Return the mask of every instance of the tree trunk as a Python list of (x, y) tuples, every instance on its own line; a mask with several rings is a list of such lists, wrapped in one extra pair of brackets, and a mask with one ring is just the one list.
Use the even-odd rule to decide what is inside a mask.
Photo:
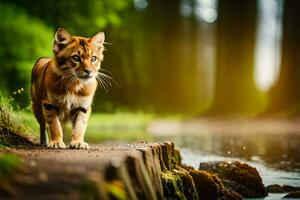
[(270, 113), (293, 112), (299, 112), (300, 98), (300, 17), (299, 13), (300, 7), (300, 0), (286, 0), (284, 7), (284, 14), (283, 23), (284, 29), (283, 34), (282, 55), (281, 68), (279, 78), (277, 82), (274, 86), (269, 92), (270, 103), (267, 112)]
[(261, 105), (259, 93), (255, 87), (253, 78), (254, 60), (255, 31), (256, 13), (256, 1), (250, 0), (241, 1), (239, 0), (219, 0), (219, 17), (217, 23), (217, 44), (216, 77), (215, 94), (212, 106), (208, 113), (213, 114), (248, 114), (256, 112), (260, 105)]
[(179, 10), (180, 6), (180, 0), (149, 0), (149, 7), (147, 11), (149, 15), (149, 24), (152, 28), (151, 32), (154, 33), (149, 37), (150, 47), (150, 51), (152, 70), (151, 74), (153, 74), (152, 83), (151, 99), (158, 112), (164, 111), (175, 112), (182, 111), (183, 109), (182, 96), (180, 95), (182, 90), (180, 87), (180, 69), (182, 66), (182, 56), (180, 52), (181, 34), (182, 28), (180, 12)]

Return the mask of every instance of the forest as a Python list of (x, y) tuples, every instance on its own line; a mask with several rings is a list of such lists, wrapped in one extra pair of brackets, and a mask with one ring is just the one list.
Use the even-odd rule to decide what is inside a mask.
[(108, 71), (117, 82), (110, 87), (107, 94), (102, 88), (97, 93), (94, 110), (101, 112), (110, 112), (121, 110), (154, 112), (163, 114), (174, 113), (196, 116), (206, 115), (277, 116), (293, 116), (298, 114), (300, 98), (298, 57), (299, 47), (299, 17), (297, 13), (300, 3), (296, 0), (264, 2), (264, 1), (213, 0), (209, 1), (187, 0), (118, 0), (110, 1), (102, 0), (72, 1), (0, 0), (1, 24), (0, 59), (2, 63), (0, 85), (2, 93), (13, 98), (20, 107), (27, 108), (30, 104), (29, 90), (31, 69), (35, 61), (41, 56), (52, 56), (52, 45), (55, 30), (61, 26), (74, 35), (90, 36), (99, 31), (105, 31), (107, 43), (104, 62), (102, 68)]
[[(300, 0), (84, 0), (0, 0), (0, 199), (44, 199), (46, 194), (48, 199), (115, 199), (120, 200), (155, 199), (206, 200), (221, 199), (236, 200), (252, 198), (266, 200), (295, 197), (300, 199), (300, 77)], [(72, 70), (72, 77), (55, 75), (58, 81), (52, 77), (54, 86), (48, 83), (48, 89), (38, 82), (39, 76), (31, 70), (40, 57), (58, 57), (58, 53), (71, 38), (86, 41), (93, 49), (104, 50), (104, 60), (101, 64), (101, 73), (106, 74), (105, 88), (100, 80), (91, 108), (93, 95), (83, 98), (82, 77)], [(30, 96), (30, 83), (34, 83), (34, 96), (56, 93), (53, 105), (45, 99), (38, 101)], [(105, 32), (105, 40), (101, 39), (94, 39), (94, 34)], [(68, 90), (75, 77), (74, 92)], [(50, 64), (49, 74), (57, 68)], [(67, 87), (62, 84), (65, 78), (69, 81)], [(73, 59), (74, 54), (65, 57)], [(69, 116), (69, 123), (63, 124)], [(90, 38), (71, 37), (69, 35)], [(60, 88), (53, 87), (60, 83)]]

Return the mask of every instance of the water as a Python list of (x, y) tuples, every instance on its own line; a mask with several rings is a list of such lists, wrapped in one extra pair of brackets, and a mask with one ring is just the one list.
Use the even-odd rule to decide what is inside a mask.
[[(283, 134), (262, 134), (264, 133), (248, 134), (209, 133), (189, 134), (185, 133), (171, 136), (159, 136), (155, 138), (158, 140), (166, 140), (173, 141), (177, 147), (181, 150), (183, 163), (193, 166), (194, 168), (198, 168), (200, 162), (230, 160), (238, 160), (249, 164), (257, 168), (262, 178), (265, 185), (276, 184), (285, 185), (300, 186), (300, 134), (287, 133)], [(270, 196), (264, 199), (278, 199), (284, 196), (286, 194), (270, 194)]]

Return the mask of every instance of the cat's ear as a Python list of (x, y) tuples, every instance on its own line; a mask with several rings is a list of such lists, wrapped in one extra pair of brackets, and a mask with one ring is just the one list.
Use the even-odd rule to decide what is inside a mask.
[(55, 36), (53, 47), (53, 51), (56, 53), (64, 47), (69, 43), (71, 42), (71, 40), (72, 36), (64, 29), (62, 28), (60, 28), (56, 31)]
[(102, 47), (105, 39), (105, 35), (104, 32), (100, 32), (98, 33), (89, 39), (90, 43), (96, 47)]

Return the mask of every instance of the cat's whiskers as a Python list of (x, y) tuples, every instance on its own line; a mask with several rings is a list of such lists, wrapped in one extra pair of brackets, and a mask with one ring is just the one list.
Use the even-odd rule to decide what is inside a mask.
[(110, 79), (103, 75), (100, 75), (100, 76), (104, 82), (105, 81), (108, 85), (109, 83), (109, 86), (112, 86), (112, 84), (110, 80)]
[(102, 72), (98, 72), (98, 75), (104, 79), (105, 81), (106, 79), (106, 82), (110, 84), (110, 86), (111, 84), (112, 86), (111, 81), (115, 83), (118, 87), (120, 87), (118, 83), (117, 83), (115, 79), (114, 79), (109, 75)]
[(108, 70), (101, 68), (100, 67), (99, 71), (103, 71), (109, 73), (110, 76), (111, 74), (112, 73)]
[(108, 92), (108, 88), (106, 84), (101, 78), (102, 77), (97, 76), (96, 79), (100, 84), (106, 92), (107, 94)]
[[(100, 83), (105, 90), (107, 94), (108, 91), (108, 84), (107, 80), (103, 77), (99, 75), (98, 77), (97, 75), (97, 79), (101, 82)], [(110, 84), (109, 84), (110, 86), (112, 85)]]

